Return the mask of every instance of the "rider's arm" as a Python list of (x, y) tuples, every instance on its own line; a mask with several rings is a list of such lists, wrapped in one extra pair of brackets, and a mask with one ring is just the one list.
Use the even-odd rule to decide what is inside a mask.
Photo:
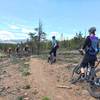
[(89, 37), (90, 36), (88, 36), (85, 41), (82, 49), (85, 49), (86, 47), (91, 45), (91, 41)]

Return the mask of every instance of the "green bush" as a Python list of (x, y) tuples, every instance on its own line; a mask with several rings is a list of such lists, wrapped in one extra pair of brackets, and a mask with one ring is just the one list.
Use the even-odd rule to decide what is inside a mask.
[(42, 100), (50, 100), (50, 98), (46, 96), (45, 97), (44, 96)]
[(23, 96), (19, 96), (18, 98), (17, 96), (17, 100), (24, 100), (24, 97)]

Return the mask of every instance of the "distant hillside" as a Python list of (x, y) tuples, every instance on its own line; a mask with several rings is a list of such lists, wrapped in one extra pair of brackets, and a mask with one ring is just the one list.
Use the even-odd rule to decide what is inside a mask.
[(9, 44), (15, 44), (23, 42), (27, 42), (26, 41), (25, 39), (22, 39), (18, 40), (0, 40), (0, 43), (9, 43), (7, 44), (11, 43)]

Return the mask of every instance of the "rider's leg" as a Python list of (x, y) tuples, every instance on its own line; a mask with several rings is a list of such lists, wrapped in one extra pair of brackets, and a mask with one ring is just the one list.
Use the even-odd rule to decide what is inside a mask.
[(49, 58), (52, 53), (53, 53), (53, 49), (51, 49), (50, 53), (49, 51), (49, 56), (48, 56)]
[(94, 56), (90, 56), (90, 60), (89, 63), (91, 67), (94, 67), (95, 65), (95, 63), (97, 59), (96, 55), (92, 55)]
[(83, 79), (84, 81), (86, 71), (87, 65), (88, 67), (89, 60), (89, 56), (86, 54), (83, 59), (81, 63), (81, 79)]
[[(95, 62), (97, 59), (97, 57), (96, 56), (92, 56), (90, 59), (90, 62), (89, 63), (91, 67), (91, 71), (92, 70), (90, 74), (90, 78), (91, 80), (95, 79), (91, 76), (93, 75), (94, 76), (95, 76), (95, 71), (94, 73), (95, 69), (94, 66), (95, 68)], [(92, 74), (92, 75), (91, 75), (91, 74)]]
[(85, 74), (85, 68), (87, 67), (88, 61), (88, 57), (89, 56), (85, 55), (82, 61), (80, 67), (81, 65), (81, 74)]
[(85, 72), (85, 68), (83, 67), (81, 67), (81, 74), (84, 74)]
[(54, 49), (54, 63), (56, 60), (56, 53), (57, 49), (55, 47)]

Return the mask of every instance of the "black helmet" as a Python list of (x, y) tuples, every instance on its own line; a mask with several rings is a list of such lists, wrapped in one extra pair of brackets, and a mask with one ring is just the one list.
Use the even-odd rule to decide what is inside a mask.
[(88, 30), (89, 32), (90, 33), (94, 33), (96, 31), (96, 27), (92, 27)]

